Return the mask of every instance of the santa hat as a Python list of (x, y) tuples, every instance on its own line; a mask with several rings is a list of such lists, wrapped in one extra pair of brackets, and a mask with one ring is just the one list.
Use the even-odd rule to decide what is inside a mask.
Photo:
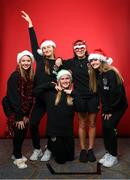
[(32, 62), (34, 62), (34, 58), (33, 54), (29, 51), (27, 50), (25, 50), (17, 54), (17, 63), (19, 63), (21, 58), (24, 56), (29, 56), (32, 60)]
[(73, 44), (73, 49), (81, 48), (85, 48), (86, 46), (86, 42), (83, 40), (76, 40)]
[(106, 56), (105, 52), (101, 49), (95, 49), (93, 53), (90, 53), (89, 57), (88, 55), (88, 60), (89, 62), (94, 59), (95, 59), (105, 62), (110, 65), (111, 63), (112, 65), (113, 59), (111, 58)]
[(63, 69), (59, 71), (57, 75), (57, 81), (64, 75), (69, 75), (71, 80), (72, 80), (72, 75), (70, 71)]
[(42, 48), (48, 46), (53, 46), (55, 49), (56, 47), (55, 41), (54, 43), (52, 40), (45, 40), (41, 42), (40, 47), (41, 48), (37, 49), (38, 54), (42, 56), (43, 55)]

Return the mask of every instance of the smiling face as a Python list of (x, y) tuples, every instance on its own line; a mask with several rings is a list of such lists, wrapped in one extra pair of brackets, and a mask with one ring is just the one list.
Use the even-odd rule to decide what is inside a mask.
[(65, 89), (69, 89), (69, 88), (71, 84), (71, 79), (69, 75), (62, 75), (59, 80), (59, 82), (58, 82), (61, 88)]
[(32, 59), (28, 56), (27, 55), (23, 56), (20, 60), (19, 64), (20, 64), (22, 69), (27, 70), (31, 67), (32, 61)]
[(86, 51), (86, 45), (82, 42), (78, 41), (80, 42), (75, 43), (74, 46), (74, 52), (79, 59), (82, 59), (86, 57), (86, 53), (87, 49)]
[(50, 59), (53, 59), (54, 57), (54, 47), (51, 45), (49, 45), (44, 47), (43, 46), (42, 51), (44, 55), (45, 56)]
[(94, 69), (99, 69), (101, 64), (101, 61), (96, 59), (92, 59), (90, 62), (90, 64), (93, 68)]

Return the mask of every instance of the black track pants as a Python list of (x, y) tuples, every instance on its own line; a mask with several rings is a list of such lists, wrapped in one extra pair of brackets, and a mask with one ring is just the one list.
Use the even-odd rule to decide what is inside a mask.
[(125, 112), (126, 109), (123, 110), (117, 111), (116, 111), (112, 113), (112, 117), (108, 120), (103, 119), (103, 123), (102, 124), (103, 128), (104, 144), (106, 151), (110, 153), (111, 155), (116, 156), (117, 156), (117, 147), (118, 149), (117, 142), (117, 129), (116, 129), (118, 124), (122, 117)]
[(38, 99), (35, 104), (33, 108), (30, 120), (30, 129), (32, 140), (33, 145), (34, 149), (40, 149), (40, 141), (39, 126), (40, 122), (46, 111), (45, 110), (45, 104), (41, 101)]

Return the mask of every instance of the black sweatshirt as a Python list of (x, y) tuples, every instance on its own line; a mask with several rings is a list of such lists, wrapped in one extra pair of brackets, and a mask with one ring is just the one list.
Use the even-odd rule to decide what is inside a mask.
[(46, 106), (47, 116), (47, 120), (46, 135), (49, 136), (73, 136), (73, 124), (74, 114), (76, 110), (82, 112), (84, 107), (83, 102), (79, 94), (75, 91), (72, 92), (71, 95), (73, 98), (73, 105), (69, 105), (67, 104), (67, 100), (66, 98), (67, 96), (65, 92), (62, 92), (61, 99), (61, 100), (58, 105), (55, 105), (55, 100), (57, 92), (54, 88), (54, 87), (53, 83), (52, 85), (46, 83), (45, 85), (45, 83), (34, 89), (34, 95), (37, 96), (41, 95), (42, 92), (44, 95), (44, 97), (42, 96), (45, 100)]
[[(29, 32), (30, 40), (31, 44), (32, 52), (36, 61), (36, 71), (34, 81), (34, 86), (40, 85), (43, 82), (48, 81), (46, 82), (56, 81), (56, 76), (54, 70), (55, 60), (51, 59), (46, 59), (46, 58), (42, 56), (37, 53), (37, 49), (39, 49), (38, 43), (37, 41), (36, 34), (33, 27), (31, 27), (30, 29), (29, 27)], [(45, 61), (48, 61), (50, 72), (52, 74), (48, 75), (45, 71)]]
[(117, 77), (116, 73), (112, 70), (109, 70), (109, 71), (99, 74), (98, 81), (99, 91), (101, 96), (102, 108), (102, 113), (111, 113), (117, 110), (124, 109), (122, 108), (127, 108), (128, 104), (126, 96), (125, 89), (123, 83), (122, 84), (118, 84), (117, 81)]
[(31, 107), (30, 110), (28, 112), (24, 113), (21, 108), (21, 101), (20, 94), (18, 92), (18, 72), (16, 71), (14, 71), (10, 76), (7, 83), (7, 95), (4, 99), (5, 106), (3, 107), (5, 108), (4, 111), (5, 111), (7, 116), (11, 115), (11, 113), (15, 113), (16, 119), (16, 121), (21, 121), (25, 115), (28, 117), (31, 110)]
[(88, 59), (87, 57), (83, 59), (79, 59), (75, 57), (75, 58), (67, 60), (64, 60), (63, 63), (63, 67), (66, 69), (70, 69), (72, 72), (74, 85), (74, 89), (79, 92), (81, 96), (85, 98), (92, 97), (92, 96), (97, 94), (91, 92), (93, 91), (90, 91), (89, 86), (89, 82), (88, 65)]

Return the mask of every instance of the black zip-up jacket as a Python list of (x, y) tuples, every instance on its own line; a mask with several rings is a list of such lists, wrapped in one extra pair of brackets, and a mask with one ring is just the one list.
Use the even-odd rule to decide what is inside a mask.
[(64, 91), (63, 93), (62, 91), (61, 100), (58, 105), (55, 105), (55, 101), (57, 93), (58, 92), (54, 89), (54, 85), (49, 83), (45, 83), (39, 86), (40, 87), (35, 88), (33, 92), (36, 97), (42, 94), (40, 93), (42, 93), (45, 95), (40, 97), (43, 97), (45, 99), (47, 115), (47, 120), (46, 135), (49, 136), (73, 136), (73, 124), (74, 114), (76, 110), (80, 111), (81, 113), (84, 109), (84, 107), (82, 99), (79, 94), (75, 91), (72, 91), (71, 95), (73, 98), (73, 105), (68, 105), (67, 102), (67, 98), (66, 100), (67, 95)]
[[(31, 44), (32, 52), (36, 61), (36, 71), (34, 79), (34, 87), (41, 84), (41, 83), (46, 82), (56, 81), (56, 76), (54, 68), (55, 62), (55, 60), (51, 59), (47, 59), (43, 56), (42, 56), (37, 53), (37, 49), (39, 49), (38, 43), (37, 40), (36, 34), (33, 27), (31, 27), (30, 29), (29, 27), (29, 32), (30, 40)], [(45, 61), (48, 61), (50, 72), (52, 74), (48, 75), (45, 71)]]
[(6, 116), (10, 116), (13, 112), (15, 114), (16, 120), (16, 121), (20, 121), (23, 120), (24, 115), (25, 116), (29, 117), (30, 112), (32, 107), (32, 105), (30, 105), (30, 110), (28, 112), (24, 113), (21, 108), (21, 101), (20, 94), (18, 92), (18, 72), (16, 71), (14, 71), (10, 76), (7, 83), (7, 96), (4, 97), (2, 102), (3, 104), (3, 108), (6, 115)]
[(118, 84), (117, 81), (117, 77), (116, 73), (112, 70), (109, 70), (109, 71), (99, 74), (98, 81), (99, 90), (101, 97), (102, 109), (102, 113), (111, 113), (118, 110), (123, 109), (128, 107), (128, 103), (127, 101), (125, 89), (123, 83), (122, 84)]
[(75, 57), (73, 59), (63, 60), (63, 68), (67, 69), (72, 71), (74, 86), (74, 89), (79, 92), (82, 97), (85, 98), (92, 97), (93, 95), (97, 95), (97, 94), (92, 92), (91, 90), (90, 92), (89, 86), (89, 82), (88, 65), (88, 57), (87, 57), (83, 59), (79, 59)]

